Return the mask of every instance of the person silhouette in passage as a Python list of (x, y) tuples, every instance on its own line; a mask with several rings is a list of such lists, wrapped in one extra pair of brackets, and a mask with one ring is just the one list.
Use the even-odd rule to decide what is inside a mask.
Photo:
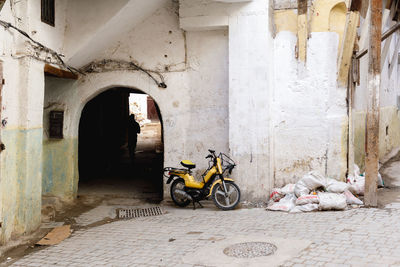
[(140, 132), (141, 131), (139, 123), (135, 120), (135, 116), (136, 115), (132, 114), (129, 116), (128, 123), (128, 144), (129, 154), (131, 161), (132, 165), (134, 164), (135, 156), (135, 152), (137, 144), (137, 136)]

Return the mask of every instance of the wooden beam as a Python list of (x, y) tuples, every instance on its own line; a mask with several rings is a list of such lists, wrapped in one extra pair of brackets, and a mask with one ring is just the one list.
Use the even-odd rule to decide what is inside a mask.
[(0, 0), (0, 11), (1, 11), (6, 0)]
[(350, 6), (350, 11), (356, 11), (361, 12), (362, 8), (362, 2), (364, 1), (360, 0), (352, 0)]
[(76, 80), (78, 79), (78, 75), (69, 71), (66, 71), (55, 67), (48, 64), (45, 64), (44, 69), (45, 74), (49, 74), (48, 75), (60, 78), (68, 79), (72, 79)]
[[(394, 25), (384, 33), (383, 34), (381, 38), (381, 41), (383, 41), (385, 40), (398, 30), (400, 29), (400, 22), (398, 22)], [(357, 60), (358, 59), (362, 57), (368, 53), (368, 49), (363, 49), (363, 50), (359, 52), (356, 56)]]
[(338, 79), (339, 85), (343, 87), (347, 87), (348, 83), (349, 72), (352, 59), (355, 42), (357, 35), (357, 29), (359, 25), (360, 13), (357, 11), (351, 11), (347, 13), (345, 30), (344, 35), (343, 42), (339, 53), (338, 68)]
[(298, 57), (300, 61), (305, 62), (306, 60), (307, 45), (308, 33), (307, 12), (308, 7), (307, 6), (307, 0), (298, 0), (298, 53)]
[(365, 184), (364, 202), (367, 207), (377, 207), (377, 188), (379, 156), (379, 97), (381, 81), (380, 70), (381, 57), (382, 13), (382, 0), (370, 0), (371, 19), (370, 20), (369, 56), (368, 77), (368, 94), (366, 124), (366, 148), (365, 171), (366, 175)]

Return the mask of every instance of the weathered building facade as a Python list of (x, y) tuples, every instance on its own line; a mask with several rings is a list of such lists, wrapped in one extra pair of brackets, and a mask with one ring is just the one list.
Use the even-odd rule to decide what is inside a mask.
[[(198, 164), (199, 173), (207, 167), (204, 158), (208, 148), (229, 153), (239, 165), (233, 174), (242, 190), (244, 200), (265, 201), (271, 188), (295, 181), (308, 171), (315, 170), (330, 177), (343, 180), (353, 162), (363, 165), (366, 98), (366, 80), (365, 57), (360, 60), (360, 82), (354, 91), (353, 100), (349, 102), (349, 81), (341, 71), (348, 35), (349, 1), (331, 0), (313, 0), (299, 13), (297, 1), (247, 0), (121, 0), (115, 1), (79, 0), (55, 1), (54, 25), (42, 22), (41, 0), (6, 0), (0, 12), (0, 20), (14, 26), (2, 23), (0, 30), (0, 63), (4, 80), (1, 105), (1, 142), (6, 146), (0, 155), (0, 243), (22, 234), (31, 232), (40, 225), (41, 196), (54, 196), (66, 201), (73, 200), (77, 195), (79, 177), (78, 164), (78, 143), (80, 118), (86, 103), (101, 93), (113, 88), (127, 88), (141, 91), (151, 96), (159, 107), (163, 120), (164, 166), (176, 166), (182, 158), (189, 158)], [(400, 146), (398, 67), (399, 34), (395, 33), (391, 38), (382, 70), (380, 156), (384, 156)], [(49, 115), (51, 111), (63, 111), (63, 139), (49, 138)], [(356, 30), (361, 38), (358, 45), (362, 48), (362, 29), (367, 12), (360, 11), (361, 15)], [(385, 23), (385, 30), (393, 24), (390, 17)], [(14, 28), (27, 33), (31, 40)], [(68, 74), (68, 65), (75, 74)]]

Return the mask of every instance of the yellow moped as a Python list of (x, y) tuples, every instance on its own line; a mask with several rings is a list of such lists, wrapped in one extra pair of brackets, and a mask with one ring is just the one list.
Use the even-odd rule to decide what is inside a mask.
[(237, 164), (225, 154), (221, 153), (217, 156), (214, 150), (208, 150), (210, 154), (205, 158), (209, 160), (209, 166), (202, 176), (202, 181), (197, 181), (192, 175), (192, 170), (197, 166), (189, 160), (185, 160), (181, 161), (181, 165), (186, 169), (169, 167), (164, 169), (164, 176), (168, 178), (167, 183), (168, 185), (172, 182), (170, 189), (171, 197), (175, 204), (181, 207), (189, 205), (192, 201), (194, 210), (196, 201), (202, 208), (200, 201), (211, 197), (215, 205), (222, 210), (231, 210), (235, 208), (240, 201), (240, 189), (234, 182), (232, 179), (224, 177), (224, 173), (228, 172), (230, 175)]

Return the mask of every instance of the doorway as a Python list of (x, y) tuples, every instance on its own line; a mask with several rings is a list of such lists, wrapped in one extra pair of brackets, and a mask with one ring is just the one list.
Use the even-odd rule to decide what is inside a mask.
[[(152, 98), (141, 91), (127, 88), (112, 88), (100, 94), (88, 102), (83, 109), (80, 121), (78, 147), (79, 151), (78, 160), (79, 174), (78, 195), (93, 195), (120, 198), (132, 198), (150, 201), (161, 201), (163, 197), (163, 145), (162, 122), (161, 114), (157, 104)], [(133, 115), (138, 125), (138, 129), (136, 150), (132, 144), (135, 142), (136, 132), (132, 136), (132, 122), (130, 115)]]

